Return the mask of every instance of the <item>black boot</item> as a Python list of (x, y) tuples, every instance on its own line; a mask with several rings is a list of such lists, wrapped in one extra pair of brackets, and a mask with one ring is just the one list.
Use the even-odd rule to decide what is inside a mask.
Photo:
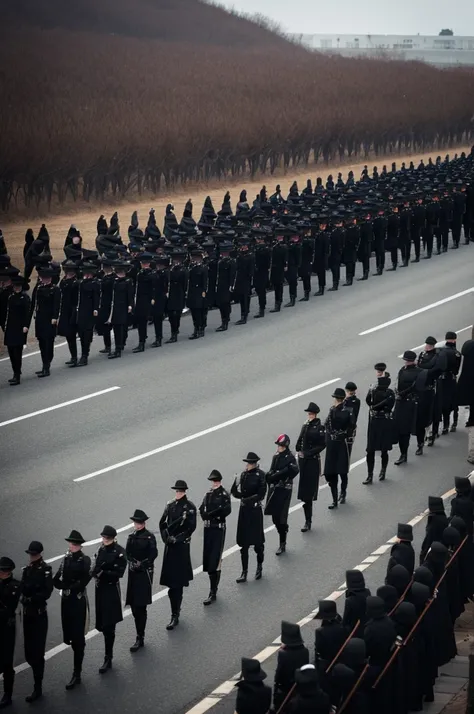
[(134, 653), (138, 651), (140, 648), (144, 647), (144, 638), (143, 636), (139, 636), (137, 635), (135, 643), (130, 647), (130, 652)]
[(12, 704), (12, 698), (10, 694), (4, 693), (1, 700), (0, 701), (0, 709), (6, 708), (8, 706)]
[(153, 348), (157, 348), (162, 346), (162, 338), (156, 338), (154, 342), (151, 343), (150, 347)]
[(333, 501), (328, 507), (329, 510), (333, 510), (338, 508), (338, 503), (337, 501)]
[(341, 493), (339, 499), (339, 503), (343, 505), (346, 503), (346, 491), (341, 491)]
[(202, 338), (206, 337), (205, 336), (205, 327), (202, 327), (199, 332), (199, 336)]
[(194, 340), (199, 338), (200, 337), (200, 333), (198, 329), (196, 328), (195, 327), (193, 334), (187, 339), (192, 340)]
[(328, 506), (329, 511), (330, 510), (337, 509), (338, 507), (338, 490), (337, 485), (335, 486), (330, 486), (330, 488), (333, 500), (333, 503)]
[(281, 308), (281, 303), (277, 302), (275, 302), (275, 305), (273, 309), (269, 311), (272, 313), (276, 313), (280, 312)]
[(310, 293), (310, 291), (305, 291), (304, 293), (304, 297), (300, 298), (299, 302), (308, 301), (309, 301)]
[(332, 287), (327, 291), (337, 291), (339, 286), (339, 283), (334, 281)]
[(397, 264), (392, 264), (392, 267), (388, 268), (387, 267), (387, 272), (396, 271), (397, 269)]
[(320, 287), (318, 291), (315, 294), (314, 292), (314, 296), (323, 296), (325, 291), (325, 289), (324, 287)]
[(109, 354), (108, 359), (112, 359), (121, 358), (122, 350), (118, 348), (116, 348), (114, 352), (112, 352)]
[(139, 343), (132, 351), (132, 353), (140, 353), (145, 351), (145, 342), (139, 342)]
[(373, 275), (376, 276), (381, 276), (383, 273), (383, 269), (382, 269), (379, 267)]
[(99, 350), (99, 354), (105, 354), (110, 355), (111, 353), (111, 348), (109, 347), (104, 347), (103, 349)]
[(177, 333), (172, 333), (170, 338), (167, 340), (165, 344), (169, 344), (176, 343), (178, 338), (177, 335)]
[(402, 264), (402, 267), (408, 267), (409, 263), (409, 260), (407, 259), (405, 259)]
[(78, 367), (83, 366), (87, 366), (88, 362), (88, 357), (83, 355), (82, 355), (80, 359), (77, 364)]
[(400, 455), (397, 461), (393, 462), (395, 463), (393, 464), (398, 466), (407, 463), (407, 454), (400, 454)]
[(428, 447), (432, 447), (434, 444), (435, 440), (435, 436), (434, 434), (430, 434), (427, 441), (427, 445)]
[(304, 525), (301, 529), (301, 532), (305, 533), (306, 532), (311, 530), (312, 523), (311, 522), (311, 521), (306, 520)]
[(418, 256), (411, 260), (412, 263), (416, 263), (420, 262), (420, 257)]
[(295, 306), (296, 298), (292, 296), (289, 301), (285, 306), (286, 307), (291, 307)]
[(42, 370), (37, 374), (38, 378), (50, 377), (50, 372), (49, 365), (44, 365)]
[(42, 697), (42, 690), (41, 686), (35, 686), (33, 691), (31, 695), (26, 696), (25, 701), (29, 703), (32, 703), (36, 701)]
[(248, 572), (247, 570), (243, 570), (240, 576), (236, 579), (236, 583), (243, 583), (247, 582), (247, 578)]
[(64, 366), (75, 367), (77, 363), (77, 358), (72, 358), (71, 356), (71, 359), (70, 359), (64, 363), (66, 365)]
[(212, 603), (216, 601), (217, 594), (215, 591), (211, 590), (209, 593), (208, 597), (203, 601), (203, 606), (208, 606), (212, 604)]
[(262, 578), (263, 570), (263, 565), (261, 564), (257, 564), (257, 567), (255, 576), (255, 580), (259, 580)]
[(358, 278), (358, 281), (363, 281), (368, 280), (369, 275), (369, 271), (368, 270), (364, 270), (362, 277)]
[(418, 444), (417, 451), (416, 449), (415, 455), (419, 456), (422, 455), (423, 455), (423, 444)]
[(256, 314), (254, 316), (255, 319), (262, 318), (263, 318), (265, 314), (265, 310), (263, 308), (259, 308), (259, 312)]
[(247, 323), (247, 316), (245, 316), (243, 315), (240, 320), (236, 321), (235, 325), (243, 325)]
[(169, 631), (173, 630), (179, 623), (179, 613), (173, 613), (170, 621), (166, 628)]
[(14, 386), (19, 385), (21, 381), (21, 377), (20, 374), (16, 373), (18, 374), (14, 374), (13, 378), (9, 380), (8, 381), (10, 385), (10, 386)]
[(353, 279), (352, 277), (348, 277), (343, 285), (346, 286), (352, 286), (353, 284)]
[(386, 477), (386, 468), (384, 468), (382, 467), (380, 472), (379, 475), (379, 481), (384, 481)]
[(373, 472), (369, 472), (366, 479), (361, 483), (364, 485), (371, 485), (373, 482)]
[(99, 669), (99, 673), (103, 674), (108, 671), (107, 670), (112, 668), (112, 659), (111, 657), (106, 655), (104, 658), (104, 661), (102, 665)]
[(284, 541), (280, 541), (279, 547), (276, 552), (276, 556), (277, 554), (278, 556), (286, 552), (286, 542)]
[(73, 689), (76, 685), (81, 683), (81, 672), (78, 672), (74, 671), (72, 675), (72, 677), (68, 684), (65, 685), (65, 689), (69, 691)]
[[(455, 433), (457, 429), (457, 421), (454, 421), (450, 429), (451, 434), (452, 433)], [(19, 382), (19, 374), (18, 376), (18, 384)]]

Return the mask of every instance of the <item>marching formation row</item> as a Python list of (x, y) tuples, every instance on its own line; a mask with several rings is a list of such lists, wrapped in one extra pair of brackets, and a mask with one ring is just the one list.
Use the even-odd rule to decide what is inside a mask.
[[(271, 312), (282, 310), (284, 287), (288, 284), (289, 300), (284, 307), (294, 307), (298, 296), (298, 280), (303, 282), (303, 301), (310, 300), (312, 275), (318, 276), (318, 296), (324, 296), (327, 270), (332, 273), (332, 290), (339, 290), (341, 266), (345, 265), (346, 286), (352, 286), (358, 261), (362, 266), (361, 280), (368, 280), (371, 256), (375, 254), (377, 276), (384, 273), (386, 251), (390, 253), (393, 270), (420, 260), (422, 245), (427, 259), (447, 251), (451, 232), (453, 249), (474, 239), (474, 151), (469, 154), (407, 166), (374, 169), (371, 176), (366, 168), (357, 182), (351, 172), (347, 180), (328, 178), (325, 185), (319, 177), (314, 190), (310, 179), (302, 193), (295, 182), (284, 200), (279, 185), (269, 198), (264, 186), (251, 206), (243, 190), (234, 215), (227, 192), (221, 210), (215, 213), (210, 196), (206, 199), (199, 222), (194, 221), (192, 201), (188, 201), (180, 224), (170, 203), (167, 207), (163, 232), (158, 228), (153, 208), (150, 212), (147, 225), (142, 231), (135, 211), (128, 229), (128, 244), (123, 243), (117, 212), (112, 217), (109, 225), (102, 215), (97, 224), (96, 250), (85, 249), (79, 229), (71, 225), (64, 244), (65, 259), (61, 264), (54, 261), (49, 246), (49, 234), (44, 224), (35, 239), (30, 229), (25, 237), (25, 272), (11, 265), (4, 239), (0, 237), (0, 320), (13, 369), (12, 386), (20, 384), (23, 346), (33, 323), (43, 362), (38, 377), (49, 377), (56, 334), (66, 337), (70, 351), (69, 367), (86, 366), (94, 333), (103, 336), (103, 353), (114, 359), (122, 356), (130, 326), (138, 329), (138, 343), (133, 352), (144, 352), (151, 324), (154, 330), (153, 348), (162, 346), (164, 320), (168, 317), (171, 333), (169, 344), (177, 341), (184, 309), (190, 309), (194, 327), (190, 340), (205, 337), (208, 311), (217, 308), (221, 315), (220, 333), (228, 330), (233, 304), (240, 304), (239, 326), (248, 322), (252, 292), (258, 297), (257, 319), (265, 316), (268, 289), (274, 291), (275, 302)], [(34, 267), (39, 278), (30, 298), (27, 292)], [(78, 358), (77, 336), (81, 344), (81, 354)]]

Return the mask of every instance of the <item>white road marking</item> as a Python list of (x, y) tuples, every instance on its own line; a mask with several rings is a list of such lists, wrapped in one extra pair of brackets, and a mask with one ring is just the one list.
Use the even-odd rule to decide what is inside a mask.
[(137, 462), (171, 449), (220, 430), (235, 424), (306, 395), (323, 388), (331, 385), (341, 380), (341, 378), (335, 378), (307, 389), (246, 413), (234, 418), (206, 429), (139, 455), (88, 474), (74, 479), (74, 482), (81, 482)]
[[(40, 350), (36, 350), (31, 352), (23, 353), (23, 359), (36, 355), (40, 354)], [(59, 347), (61, 347), (67, 344), (67, 341), (55, 344), (54, 347), (55, 349)], [(5, 357), (0, 359), (0, 363), (1, 362), (9, 361), (9, 357)]]
[(6, 426), (20, 421), (62, 408), (77, 403), (97, 397), (113, 391), (119, 390), (120, 386), (114, 386), (109, 388), (87, 395), (74, 399), (49, 407), (2, 422), (0, 422), (0, 427)]
[(366, 330), (359, 333), (359, 336), (364, 336), (372, 333), (422, 313), (461, 297), (465, 296), (474, 292), (474, 288), (470, 288), (447, 297), (408, 313)]
[[(460, 330), (455, 330), (456, 334), (459, 334), (465, 331), (472, 329), (473, 325), (469, 325), (469, 326), (459, 329)], [(410, 349), (413, 351), (417, 351), (423, 348), (424, 347), (424, 343), (421, 345), (419, 345)], [(441, 347), (445, 346), (445, 340), (443, 340), (437, 343), (436, 342), (436, 347)], [(400, 354), (397, 358), (402, 358), (404, 354)]]

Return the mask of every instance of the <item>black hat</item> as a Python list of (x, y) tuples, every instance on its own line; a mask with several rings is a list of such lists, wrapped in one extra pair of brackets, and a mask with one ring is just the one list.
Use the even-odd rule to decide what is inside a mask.
[(65, 538), (66, 541), (75, 544), (82, 544), (86, 541), (85, 540), (78, 530), (71, 530), (69, 537)]
[(334, 398), (340, 399), (344, 399), (346, 395), (344, 389), (340, 388), (336, 388), (331, 396)]
[(15, 568), (15, 564), (13, 560), (6, 556), (2, 556), (1, 558), (0, 556), (0, 571), (5, 572), (9, 572), (14, 570)]
[(397, 624), (404, 625), (411, 627), (415, 623), (417, 618), (415, 605), (413, 603), (404, 601), (405, 602), (400, 603), (393, 614), (393, 618)]
[(400, 540), (409, 541), (413, 541), (413, 529), (411, 525), (407, 524), (399, 523), (397, 527), (397, 536)]
[(425, 341), (425, 344), (434, 346), (435, 345), (437, 344), (437, 339), (432, 336), (428, 336)]
[(281, 621), (281, 643), (289, 647), (295, 647), (304, 643), (302, 638), (300, 629), (299, 625), (291, 623), (287, 621)]
[(217, 470), (213, 469), (215, 470), (212, 470), (207, 480), (214, 481), (222, 481), (222, 477), (221, 473)]
[(115, 528), (109, 525), (105, 525), (100, 535), (106, 537), (110, 538), (114, 538), (117, 536), (117, 532)]
[(369, 596), (366, 600), (366, 613), (367, 619), (380, 619), (386, 615), (385, 603), (380, 597), (374, 596)]
[(12, 275), (11, 280), (11, 282), (13, 286), (17, 285), (21, 285), (21, 286), (25, 285), (25, 279), (22, 275), (18, 274), (19, 275)]
[(78, 270), (78, 265), (71, 259), (67, 259), (63, 261), (62, 260), (61, 267), (62, 265), (64, 271), (74, 271)]
[(315, 619), (328, 620), (335, 620), (338, 616), (336, 602), (332, 600), (320, 600), (318, 604), (318, 612)]
[(256, 463), (260, 461), (260, 457), (254, 452), (248, 452), (247, 456), (243, 461), (247, 463)]
[(450, 340), (455, 340), (457, 339), (457, 335), (456, 333), (452, 331), (448, 331), (445, 336), (445, 340), (449, 341)]
[(377, 597), (381, 598), (383, 601), (385, 606), (386, 612), (390, 612), (397, 603), (399, 598), (398, 590), (392, 585), (387, 584), (379, 587), (376, 592)]
[(410, 350), (408, 350), (404, 352), (403, 356), (403, 360), (406, 361), (415, 361), (416, 359), (416, 353)]
[(366, 660), (366, 645), (364, 640), (360, 638), (351, 638), (340, 655), (344, 665), (345, 664), (350, 667), (364, 665)]
[(25, 550), (25, 553), (33, 555), (37, 555), (43, 552), (43, 546), (41, 542), (37, 541), (32, 541), (29, 546), (27, 550)]
[(448, 551), (445, 545), (438, 541), (434, 541), (429, 549), (427, 559), (433, 562), (441, 563), (445, 563), (448, 557)]
[(114, 266), (117, 262), (115, 257), (109, 257), (105, 255), (101, 257), (100, 262), (103, 266)]
[(92, 263), (84, 263), (81, 265), (81, 269), (82, 273), (93, 273), (97, 272), (98, 269), (96, 265)]
[(275, 442), (274, 441), (275, 445), (280, 446), (289, 447), (290, 443), (290, 437), (286, 434), (280, 434)]
[(146, 251), (145, 251), (139, 256), (139, 260), (142, 264), (142, 262), (151, 262), (154, 258), (153, 254), (150, 253)]
[(444, 514), (445, 512), (443, 499), (440, 497), (429, 496), (428, 501), (428, 508), (430, 514)]
[(469, 477), (461, 477), (457, 476), (455, 479), (455, 488), (457, 492), (461, 495), (471, 495), (471, 483)]
[(346, 390), (353, 391), (357, 390), (357, 386), (354, 382), (350, 381), (346, 383), (345, 388)]
[(407, 569), (402, 564), (397, 564), (391, 568), (387, 573), (386, 578), (386, 584), (395, 587), (400, 595), (402, 594), (410, 581), (410, 575)]
[(242, 658), (241, 667), (241, 679), (242, 679), (248, 682), (259, 682), (263, 681), (267, 677), (266, 673), (262, 670), (260, 662), (256, 659)]
[(305, 664), (300, 668), (295, 670), (295, 681), (297, 685), (311, 685), (318, 684), (319, 679), (317, 670), (313, 664)]
[[(467, 531), (466, 524), (463, 518), (457, 515), (453, 515), (450, 521), (450, 525), (456, 529), (460, 533), (461, 537), (465, 536)], [(453, 505), (457, 502), (453, 501)]]
[(143, 510), (139, 509), (135, 509), (134, 513), (130, 518), (133, 522), (143, 523), (149, 519), (147, 515)]
[(171, 489), (174, 490), (184, 491), (188, 490), (188, 486), (186, 482), (184, 480), (178, 479), (175, 484)]
[(53, 277), (56, 273), (52, 267), (48, 264), (46, 265), (42, 265), (37, 267), (37, 272), (40, 277)]
[(431, 593), (430, 586), (426, 585), (421, 582), (414, 581), (410, 589), (410, 599), (416, 607), (420, 610), (425, 604), (429, 600)]
[(361, 590), (365, 589), (365, 580), (364, 576), (362, 572), (356, 569), (346, 570), (346, 580), (347, 590)]
[(444, 529), (442, 535), (442, 540), (443, 544), (447, 547), (457, 547), (461, 541), (461, 536), (458, 530), (453, 526), (449, 526)]
[(425, 566), (421, 566), (416, 568), (414, 572), (413, 577), (414, 582), (420, 583), (427, 586), (431, 588), (433, 587), (433, 575), (430, 569)]
[(318, 405), (314, 402), (310, 402), (307, 408), (307, 409), (304, 410), (305, 412), (317, 414), (320, 413), (320, 409)]

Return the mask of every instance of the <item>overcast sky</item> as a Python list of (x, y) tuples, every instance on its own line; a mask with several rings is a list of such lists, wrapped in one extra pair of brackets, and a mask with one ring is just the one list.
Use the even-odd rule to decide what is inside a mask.
[(328, 2), (323, 0), (237, 0), (219, 0), (223, 6), (251, 13), (261, 13), (278, 21), (286, 31), (301, 33), (394, 34), (438, 34), (442, 28), (450, 28), (458, 35), (474, 35), (474, 0), (385, 0), (337, 0)]

